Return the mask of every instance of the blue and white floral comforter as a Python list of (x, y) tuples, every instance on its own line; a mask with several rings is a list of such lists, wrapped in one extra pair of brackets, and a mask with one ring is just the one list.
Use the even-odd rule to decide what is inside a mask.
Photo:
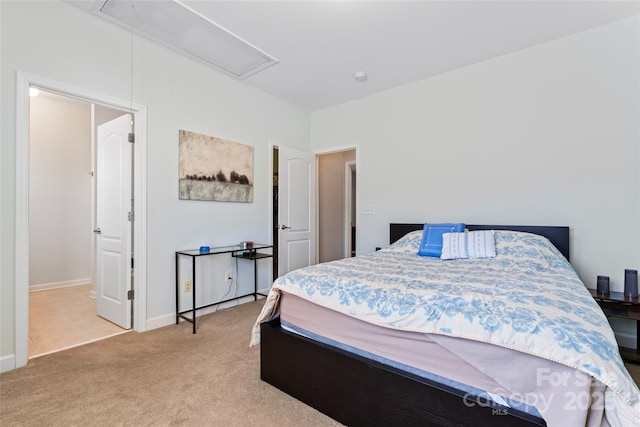
[(505, 231), (495, 231), (497, 257), (485, 259), (443, 260), (416, 255), (422, 233), (418, 231), (407, 235), (388, 248), (368, 255), (320, 264), (294, 271), (278, 279), (274, 284), (254, 329), (252, 343), (259, 342), (259, 324), (277, 315), (279, 294), (283, 291), (311, 301), (317, 304), (383, 327), (464, 338), (505, 347), (557, 362), (582, 371), (606, 385), (605, 412), (610, 425), (640, 425), (640, 393), (622, 362), (613, 333), (606, 318), (569, 263), (547, 239), (533, 234)]

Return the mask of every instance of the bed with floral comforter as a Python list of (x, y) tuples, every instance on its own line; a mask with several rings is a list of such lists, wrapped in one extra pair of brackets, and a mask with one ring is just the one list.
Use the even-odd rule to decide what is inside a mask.
[(562, 364), (585, 373), (605, 386), (604, 397), (591, 402), (604, 405), (603, 425), (623, 426), (640, 425), (640, 393), (622, 362), (613, 333), (606, 318), (570, 264), (546, 238), (532, 234), (508, 231), (495, 231), (496, 256), (492, 258), (444, 260), (417, 255), (421, 232), (410, 233), (389, 247), (369, 255), (321, 264), (294, 271), (280, 278), (274, 284), (252, 334), (252, 344), (259, 343), (259, 324), (278, 315), (278, 299), (283, 291), (330, 309), (382, 327), (465, 339), (507, 348)]

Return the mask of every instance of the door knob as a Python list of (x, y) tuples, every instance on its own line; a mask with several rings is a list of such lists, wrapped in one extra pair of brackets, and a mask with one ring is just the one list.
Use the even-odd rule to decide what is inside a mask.
[(284, 225), (282, 225), (281, 228), (282, 230), (291, 229), (291, 227)]
[(92, 231), (97, 234), (101, 234), (101, 229), (99, 228), (97, 228)]

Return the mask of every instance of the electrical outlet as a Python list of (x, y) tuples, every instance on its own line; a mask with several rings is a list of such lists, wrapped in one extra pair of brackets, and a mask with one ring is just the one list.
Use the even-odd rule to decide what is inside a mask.
[(225, 280), (227, 283), (232, 281), (233, 280), (233, 276), (232, 271), (227, 271), (225, 275)]
[(184, 283), (184, 292), (189, 292), (191, 291), (191, 287), (192, 283), (190, 280), (186, 280)]

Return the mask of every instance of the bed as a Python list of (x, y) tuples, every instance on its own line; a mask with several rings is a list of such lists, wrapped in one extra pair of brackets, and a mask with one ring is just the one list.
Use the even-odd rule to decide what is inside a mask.
[[(423, 224), (390, 224), (390, 246), (373, 254), (300, 269), (276, 280), (253, 331), (252, 344), (261, 344), (261, 379), (347, 425), (449, 425), (498, 426), (640, 425), (640, 393), (623, 365), (607, 320), (569, 264), (569, 229), (565, 227), (523, 227), (488, 225), (465, 226), (469, 231), (494, 230), (497, 257), (482, 259), (439, 260), (416, 255)], [(373, 282), (383, 283), (381, 288), (370, 287)]]

